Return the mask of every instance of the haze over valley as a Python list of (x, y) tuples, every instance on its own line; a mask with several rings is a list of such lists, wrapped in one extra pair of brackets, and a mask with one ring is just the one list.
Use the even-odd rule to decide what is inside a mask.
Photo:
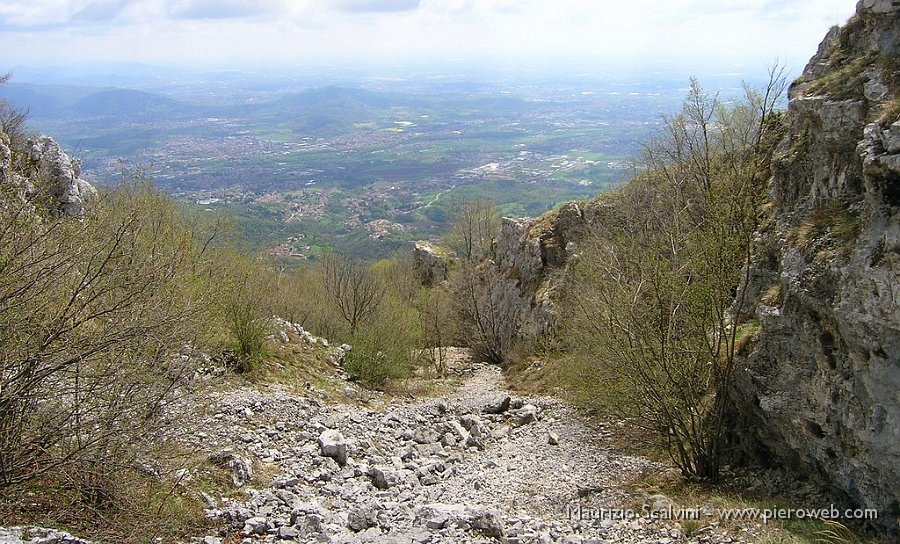
[[(386, 257), (416, 239), (436, 238), (446, 230), (450, 209), (465, 199), (486, 198), (496, 203), (507, 217), (537, 216), (567, 201), (591, 197), (619, 183), (663, 116), (678, 110), (690, 81), (670, 73), (623, 75), (584, 74), (566, 79), (543, 79), (533, 76), (506, 77), (503, 81), (423, 72), (403, 79), (342, 75), (321, 71), (298, 77), (218, 72), (162, 81), (163, 75), (140, 74), (123, 78), (135, 83), (132, 88), (14, 82), (0, 88), (0, 97), (30, 112), (31, 128), (53, 136), (82, 160), (86, 178), (101, 185), (116, 184), (124, 172), (138, 171), (178, 199), (210, 211), (227, 210), (238, 217), (251, 245), (293, 266), (332, 247), (366, 258)], [(724, 97), (741, 93), (742, 73), (706, 77)]]

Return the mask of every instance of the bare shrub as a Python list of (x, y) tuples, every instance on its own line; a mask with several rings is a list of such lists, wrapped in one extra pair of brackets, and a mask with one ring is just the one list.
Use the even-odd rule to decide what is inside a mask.
[(196, 284), (196, 249), (175, 205), (147, 186), (129, 185), (100, 197), (80, 221), (42, 216), (29, 210), (27, 203), (5, 196), (0, 211), (0, 410), (0, 488), (12, 488), (48, 474), (66, 473), (76, 486), (81, 484), (87, 501), (96, 503), (105, 501), (105, 487), (96, 475), (129, 472), (162, 440), (164, 426), (163, 410), (191, 373), (181, 358), (171, 354), (185, 344), (200, 342), (206, 300)]
[(754, 235), (765, 190), (768, 161), (781, 125), (771, 122), (774, 106), (784, 86), (778, 70), (772, 70), (772, 79), (761, 93), (747, 88), (745, 100), (730, 107), (703, 92), (694, 80), (681, 113), (665, 119), (663, 131), (645, 150), (646, 170), (608, 200), (615, 205), (615, 217), (583, 245), (585, 249), (576, 264), (570, 303), (574, 310), (562, 331), (576, 355), (584, 359), (570, 379), (570, 388), (590, 389), (596, 404), (635, 421), (654, 432), (684, 476), (716, 480), (723, 452), (729, 389), (733, 381), (738, 329), (735, 318), (744, 308), (743, 293), (748, 282)]

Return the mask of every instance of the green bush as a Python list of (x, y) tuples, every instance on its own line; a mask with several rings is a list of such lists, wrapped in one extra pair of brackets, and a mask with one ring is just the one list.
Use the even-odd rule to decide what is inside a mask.
[(375, 316), (360, 326), (348, 340), (352, 348), (347, 357), (345, 368), (352, 379), (358, 380), (370, 387), (382, 387), (389, 381), (400, 380), (410, 377), (414, 369), (418, 366), (422, 335), (417, 313), (413, 307), (395, 299), (389, 299)]
[(271, 272), (249, 258), (236, 254), (219, 255), (220, 274), (213, 277), (213, 281), (219, 285), (219, 301), (220, 313), (227, 336), (224, 344), (233, 356), (237, 371), (243, 373), (250, 372), (265, 354), (267, 336), (271, 328), (270, 322), (273, 293), (275, 283)]
[(564, 385), (603, 410), (625, 417), (654, 434), (686, 477), (716, 480), (721, 464), (736, 354), (753, 339), (752, 329), (734, 321), (750, 305), (745, 297), (760, 206), (765, 197), (764, 171), (776, 140), (768, 131), (782, 132), (780, 123), (769, 120), (784, 84), (775, 76), (763, 94), (748, 89), (746, 101), (728, 106), (705, 94), (694, 81), (681, 113), (666, 120), (662, 135), (646, 147), (646, 170), (606, 200), (612, 205), (608, 224), (580, 243), (581, 255), (575, 265), (562, 335), (577, 362), (560, 374)]
[(172, 353), (186, 344), (203, 348), (210, 300), (203, 276), (207, 267), (193, 232), (174, 203), (146, 184), (130, 183), (99, 195), (80, 219), (54, 217), (49, 211), (34, 208), (0, 188), (0, 337), (0, 500), (41, 489), (41, 499), (52, 501), (63, 495), (77, 498), (90, 513), (120, 513), (129, 506), (120, 502), (123, 481), (146, 481), (147, 476), (134, 467), (150, 462), (163, 464), (174, 449), (166, 437), (172, 422), (163, 409), (188, 382), (193, 370), (188, 362)]

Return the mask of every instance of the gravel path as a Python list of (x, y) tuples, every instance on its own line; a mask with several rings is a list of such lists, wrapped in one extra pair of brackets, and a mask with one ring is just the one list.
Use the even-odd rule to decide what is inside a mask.
[[(474, 542), (542, 543), (635, 542), (662, 544), (686, 541), (678, 523), (651, 519), (583, 519), (600, 507), (635, 507), (619, 486), (641, 475), (666, 470), (663, 465), (609, 451), (602, 431), (586, 422), (573, 408), (553, 397), (517, 398), (504, 389), (500, 371), (491, 365), (475, 364), (460, 369), (461, 385), (450, 395), (389, 404), (381, 410), (296, 396), (286, 388), (273, 386), (261, 391), (243, 388), (220, 394), (214, 399), (215, 413), (201, 423), (202, 430), (190, 437), (233, 473), (234, 483), (247, 493), (245, 501), (209, 497), (208, 515), (220, 523), (221, 533), (196, 540), (206, 542), (272, 542), (282, 540), (305, 542), (451, 543)], [(272, 482), (258, 474), (261, 467), (266, 474), (276, 474)]]

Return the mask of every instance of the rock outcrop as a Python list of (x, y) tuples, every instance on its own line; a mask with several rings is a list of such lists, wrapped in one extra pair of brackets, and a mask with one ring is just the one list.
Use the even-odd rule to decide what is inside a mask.
[(27, 142), (26, 150), (18, 152), (22, 155), (15, 162), (13, 158), (14, 152), (6, 134), (0, 133), (0, 187), (11, 187), (16, 198), (32, 202), (41, 201), (53, 215), (75, 217), (83, 215), (85, 203), (96, 195), (96, 191), (92, 185), (81, 177), (81, 169), (80, 162), (71, 158), (52, 138), (45, 136)]
[(11, 171), (11, 152), (9, 148), (9, 140), (5, 133), (0, 133), (0, 186), (2, 186), (8, 182)]
[(447, 250), (437, 247), (427, 242), (421, 241), (415, 243), (415, 247), (413, 255), (413, 268), (416, 276), (423, 285), (430, 286), (436, 285), (442, 282), (446, 279), (454, 257), (452, 253)]
[(492, 260), (489, 264), (494, 269), (492, 289), (496, 290), (502, 305), (513, 308), (519, 338), (528, 341), (553, 331), (559, 324), (559, 302), (564, 295), (566, 275), (577, 251), (577, 244), (591, 229), (602, 223), (601, 216), (606, 205), (599, 201), (589, 202), (571, 202), (563, 205), (559, 209), (537, 218), (503, 219), (500, 233), (495, 243)]
[(771, 191), (776, 216), (763, 233), (751, 291), (756, 294), (755, 316), (761, 329), (739, 377), (738, 394), (759, 443), (782, 459), (806, 468), (813, 467), (858, 504), (878, 509), (881, 528), (891, 534), (900, 534), (897, 515), (900, 503), (900, 279), (900, 2), (863, 0), (846, 26), (831, 31), (790, 92), (789, 114), (790, 131), (774, 159)]
[(30, 148), (28, 155), (28, 159), (36, 168), (40, 183), (45, 185), (52, 209), (55, 213), (66, 216), (80, 216), (84, 211), (85, 201), (90, 199), (96, 194), (95, 190), (88, 182), (81, 178), (81, 166), (79, 161), (71, 159), (50, 136), (44, 136), (29, 142)]

